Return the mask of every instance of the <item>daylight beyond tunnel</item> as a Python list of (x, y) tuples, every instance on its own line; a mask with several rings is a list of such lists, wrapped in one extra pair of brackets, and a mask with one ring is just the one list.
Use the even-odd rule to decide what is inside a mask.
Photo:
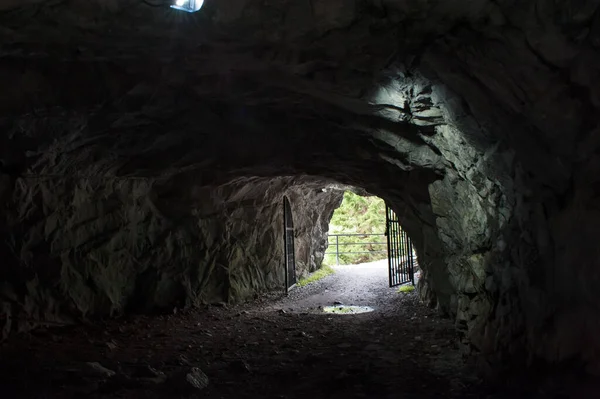
[(398, 214), (417, 251), (422, 274), (418, 289), (422, 300), (454, 320), (465, 350), (494, 366), (577, 359), (591, 371), (600, 369), (599, 257), (597, 241), (600, 218), (598, 203), (600, 126), (596, 115), (600, 106), (600, 18), (597, 1), (487, 1), (366, 1), (316, 0), (310, 3), (207, 0), (199, 12), (184, 15), (169, 7), (151, 7), (146, 3), (99, 0), (59, 3), (0, 1), (2, 98), (0, 102), (0, 257), (0, 326), (3, 338), (46, 322), (74, 323), (82, 319), (195, 306), (206, 302), (241, 301), (260, 292), (281, 289), (284, 280), (282, 196), (290, 198), (296, 222), (296, 257), (301, 275), (321, 267), (329, 221), (346, 188), (353, 186), (384, 199)]

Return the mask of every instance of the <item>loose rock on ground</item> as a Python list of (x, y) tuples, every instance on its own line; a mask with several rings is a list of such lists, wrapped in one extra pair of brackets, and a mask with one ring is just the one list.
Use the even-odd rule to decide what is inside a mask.
[[(232, 307), (221, 306), (151, 317), (144, 316), (71, 329), (41, 330), (22, 335), (4, 344), (0, 352), (0, 381), (7, 398), (72, 398), (83, 393), (90, 398), (173, 398), (201, 394), (203, 398), (408, 398), (495, 398), (463, 361), (457, 347), (452, 322), (437, 317), (434, 311), (423, 306), (414, 293), (399, 293), (393, 288), (388, 288), (385, 265), (381, 263), (369, 266), (336, 267), (337, 273), (308, 286), (295, 289), (289, 296), (267, 296), (253, 303)], [(324, 313), (318, 309), (337, 301), (350, 305), (373, 306), (374, 312), (352, 315), (333, 315)], [(113, 342), (120, 350), (111, 350), (105, 342)], [(82, 383), (81, 374), (96, 374)]]

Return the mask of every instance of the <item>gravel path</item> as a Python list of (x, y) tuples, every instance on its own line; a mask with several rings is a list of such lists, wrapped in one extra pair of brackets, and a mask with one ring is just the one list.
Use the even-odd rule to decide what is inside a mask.
[(318, 311), (319, 307), (334, 305), (339, 302), (345, 305), (370, 306), (377, 312), (386, 312), (393, 311), (393, 306), (398, 296), (397, 288), (389, 288), (388, 267), (387, 260), (379, 261), (354, 265), (332, 266), (336, 273), (303, 287), (294, 287), (287, 297), (272, 304), (266, 309), (281, 308), (293, 312), (311, 312)]

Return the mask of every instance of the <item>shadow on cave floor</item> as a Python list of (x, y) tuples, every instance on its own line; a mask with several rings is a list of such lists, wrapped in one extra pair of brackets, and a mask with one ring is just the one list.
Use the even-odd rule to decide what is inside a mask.
[[(287, 297), (265, 296), (251, 303), (233, 307), (216, 306), (159, 316), (142, 316), (65, 329), (41, 329), (12, 338), (0, 348), (0, 384), (3, 398), (178, 398), (182, 397), (215, 398), (391, 398), (539, 398), (552, 396), (494, 394), (474, 377), (474, 372), (463, 364), (457, 348), (451, 322), (437, 317), (433, 311), (421, 305), (415, 293), (399, 293), (387, 287), (386, 273), (339, 267), (337, 273), (306, 287), (298, 287)], [(374, 306), (374, 312), (352, 315), (334, 315), (321, 313), (314, 310), (334, 300), (351, 304)], [(208, 386), (200, 391), (185, 380), (192, 367), (199, 367), (209, 378)]]

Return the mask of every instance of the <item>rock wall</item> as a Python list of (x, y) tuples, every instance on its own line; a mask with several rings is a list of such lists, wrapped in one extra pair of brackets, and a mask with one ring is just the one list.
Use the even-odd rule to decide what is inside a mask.
[(329, 224), (334, 212), (342, 203), (345, 188), (335, 184), (330, 184), (322, 187), (317, 186), (312, 189), (291, 189), (286, 192), (290, 202), (294, 219), (295, 234), (296, 270), (297, 278), (305, 277), (308, 273), (314, 272), (321, 267), (328, 245), (328, 238)]
[[(598, 214), (594, 190), (599, 174), (597, 158), (600, 127), (596, 114), (600, 105), (597, 81), (599, 77), (598, 1), (531, 2), (501, 2), (489, 8), (489, 26), (476, 24), (457, 28), (452, 37), (440, 39), (424, 53), (420, 69), (431, 78), (441, 81), (468, 105), (468, 113), (478, 124), (465, 120), (455, 123), (465, 140), (482, 155), (473, 157), (462, 152), (460, 161), (445, 155), (462, 169), (462, 178), (475, 186), (470, 197), (489, 204), (477, 210), (478, 221), (469, 221), (469, 244), (482, 243), (463, 264), (469, 266), (475, 277), (473, 286), (461, 277), (459, 285), (458, 320), (469, 324), (471, 343), (489, 355), (505, 360), (526, 354), (527, 360), (542, 359), (551, 363), (576, 359), (587, 365), (589, 370), (598, 369), (600, 342), (595, 332), (600, 324), (598, 285), (599, 256), (594, 243), (598, 232)], [(494, 215), (494, 223), (480, 223), (490, 215)]]
[(241, 179), (216, 187), (202, 187), (191, 184), (174, 187), (171, 182), (148, 179), (35, 179), (19, 178), (15, 182), (4, 216), (6, 223), (1, 247), (3, 260), (0, 294), (2, 335), (33, 327), (38, 321), (64, 323), (88, 317), (116, 316), (125, 312), (171, 311), (175, 307), (186, 307), (223, 301), (234, 302), (246, 299), (265, 290), (283, 290), (284, 278), (283, 249), (283, 194), (290, 196), (299, 233), (296, 240), (299, 275), (320, 266), (331, 208), (339, 205), (341, 195), (338, 191), (322, 192), (318, 184), (302, 178)]

